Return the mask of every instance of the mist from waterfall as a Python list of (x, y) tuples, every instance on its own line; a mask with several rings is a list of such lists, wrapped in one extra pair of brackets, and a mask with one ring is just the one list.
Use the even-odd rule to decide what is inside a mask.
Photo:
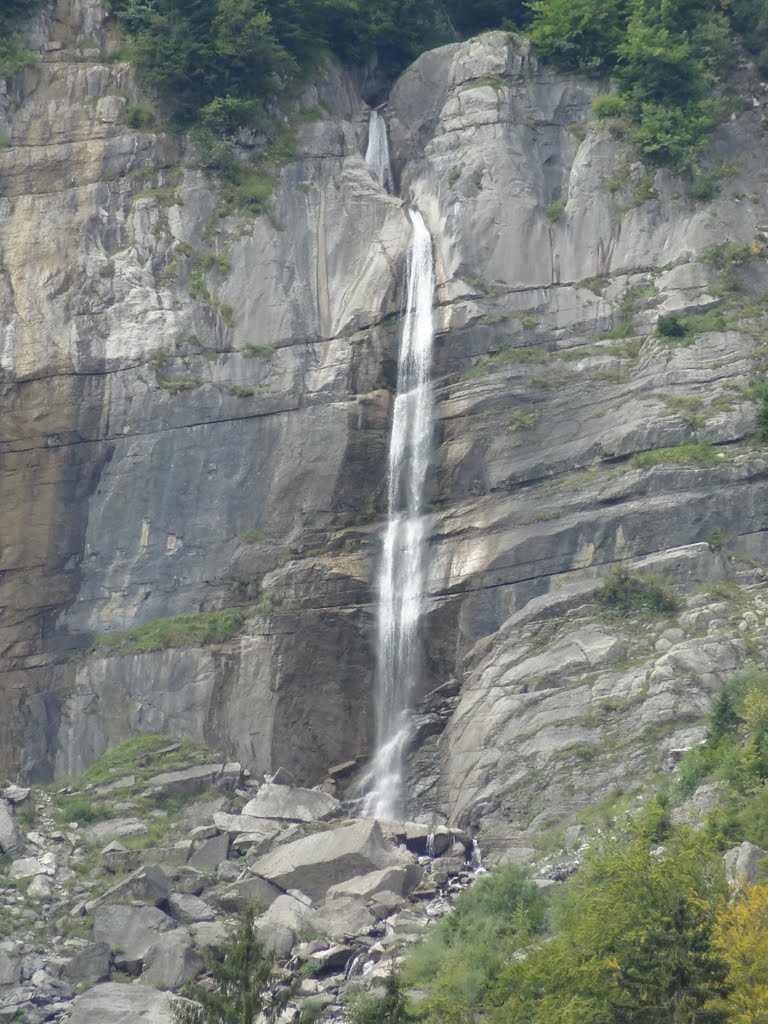
[(409, 709), (420, 666), (419, 624), (422, 610), (426, 563), (427, 524), (423, 514), (424, 494), (431, 449), (433, 400), (430, 378), (433, 338), (434, 267), (431, 238), (420, 212), (411, 209), (412, 236), (408, 255), (406, 301), (399, 354), (397, 392), (394, 402), (388, 466), (388, 518), (378, 579), (377, 666), (376, 697), (377, 745), (372, 765), (366, 777), (368, 792), (365, 802), (365, 813), (380, 818), (398, 818), (403, 812), (402, 780), (404, 755), (409, 739)]
[(365, 157), (366, 161), (380, 185), (390, 193), (394, 193), (394, 183), (391, 166), (386, 120), (374, 109), (370, 113), (367, 151)]

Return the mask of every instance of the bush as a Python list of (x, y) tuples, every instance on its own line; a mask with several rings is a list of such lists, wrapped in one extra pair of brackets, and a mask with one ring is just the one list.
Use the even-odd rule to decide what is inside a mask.
[(666, 314), (659, 316), (656, 326), (657, 332), (660, 336), (670, 338), (680, 338), (686, 336), (687, 330), (684, 322), (677, 314)]
[[(155, 620), (144, 625), (98, 638), (91, 650), (109, 655), (150, 651), (187, 645), (201, 645), (226, 641), (238, 632), (245, 620), (245, 611), (238, 608), (230, 608), (215, 612), (190, 613)], [(171, 381), (166, 386), (176, 383)]]
[(680, 608), (680, 602), (671, 585), (670, 581), (663, 576), (652, 574), (634, 574), (624, 567), (619, 567), (610, 573), (597, 595), (598, 603), (608, 612), (622, 617), (635, 614), (670, 615)]
[(601, 119), (620, 117), (624, 114), (626, 105), (624, 99), (618, 96), (610, 94), (605, 94), (596, 97), (592, 103), (592, 113), (596, 118)]

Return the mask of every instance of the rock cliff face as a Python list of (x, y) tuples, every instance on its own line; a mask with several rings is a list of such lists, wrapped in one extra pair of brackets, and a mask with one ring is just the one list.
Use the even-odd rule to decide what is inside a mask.
[[(761, 301), (768, 288), (760, 228), (768, 220), (759, 93), (718, 132), (706, 158), (725, 173), (717, 198), (692, 202), (681, 180), (637, 166), (617, 127), (591, 120), (591, 101), (607, 84), (561, 76), (539, 65), (526, 43), (497, 33), (424, 54), (397, 82), (385, 107), (401, 199), (380, 190), (363, 162), (368, 110), (352, 75), (331, 68), (302, 101), (328, 115), (297, 128), (299, 156), (280, 169), (268, 217), (218, 219), (216, 188), (194, 165), (194, 154), (177, 136), (127, 127), (125, 106), (142, 103), (127, 65), (109, 58), (118, 41), (96, 0), (58, 0), (32, 31), (41, 61), (11, 81), (0, 99), (0, 175), (0, 448), (3, 512), (0, 557), (0, 752), (4, 769), (39, 777), (77, 772), (134, 729), (191, 735), (263, 772), (284, 764), (304, 783), (317, 783), (330, 765), (366, 753), (371, 723), (373, 578), (383, 508), (389, 402), (398, 335), (399, 288), (410, 227), (402, 200), (418, 205), (434, 237), (438, 282), (435, 378), (438, 397), (425, 664), (418, 748), (412, 757), (414, 812), (433, 809), (511, 849), (525, 847), (529, 831), (649, 769), (684, 742), (724, 678), (760, 647), (765, 608), (757, 590), (766, 553), (766, 455), (755, 439), (756, 409), (744, 391), (765, 360)], [(685, 587), (730, 578), (728, 593), (691, 594), (681, 623), (617, 627), (595, 620), (594, 588), (612, 565), (644, 561)], [(239, 634), (228, 642), (143, 653), (83, 656), (94, 638), (171, 615), (233, 606), (251, 609)], [(729, 302), (722, 318), (700, 318), (680, 345), (653, 334), (660, 313), (702, 313)], [(740, 243), (739, 254), (709, 251), (727, 241)]]

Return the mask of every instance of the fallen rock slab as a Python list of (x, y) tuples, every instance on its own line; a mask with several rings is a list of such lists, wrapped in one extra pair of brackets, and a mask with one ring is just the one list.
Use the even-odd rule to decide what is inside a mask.
[(167, 993), (155, 991), (143, 985), (131, 984), (105, 983), (92, 988), (75, 999), (68, 1024), (172, 1024), (172, 999)]
[(255, 797), (243, 807), (243, 815), (249, 815), (258, 818), (306, 822), (331, 818), (340, 812), (341, 804), (333, 797), (325, 793), (313, 790), (277, 784), (263, 784)]
[(196, 977), (204, 968), (203, 960), (194, 949), (191, 936), (185, 928), (177, 928), (160, 938), (147, 952), (144, 957), (145, 968), (142, 978), (146, 983), (163, 990), (175, 989)]
[(176, 922), (156, 907), (136, 907), (125, 905), (109, 905), (97, 908), (94, 914), (93, 937), (96, 942), (104, 942), (113, 950), (120, 950), (122, 957), (128, 960), (142, 962), (147, 951), (158, 941), (159, 936), (176, 928)]
[(253, 904), (257, 908), (267, 909), (283, 894), (282, 890), (263, 878), (256, 876), (250, 877), (233, 883), (215, 896), (216, 904), (226, 912), (238, 912), (243, 909), (249, 904)]
[(146, 835), (148, 830), (146, 825), (140, 818), (118, 818), (96, 823), (85, 830), (86, 837), (93, 842), (99, 842), (116, 837), (125, 837)]
[(188, 861), (190, 867), (203, 871), (214, 871), (220, 862), (226, 861), (229, 852), (230, 840), (229, 834), (225, 833), (214, 838), (205, 840), (201, 844), (190, 857)]
[(113, 886), (94, 900), (87, 902), (86, 907), (89, 912), (100, 905), (122, 901), (139, 901), (151, 906), (157, 906), (168, 899), (170, 892), (170, 882), (165, 872), (158, 865), (148, 865), (139, 869), (127, 878)]
[(362, 820), (350, 825), (310, 835), (278, 848), (255, 861), (251, 868), (253, 873), (284, 889), (297, 888), (315, 900), (320, 900), (331, 886), (367, 872), (401, 864), (401, 858), (385, 841), (378, 823), (370, 820)]
[(242, 775), (242, 769), (239, 763), (202, 765), (159, 774), (146, 781), (147, 791), (154, 794), (160, 792), (171, 795), (190, 796), (198, 795), (215, 785), (226, 790), (234, 790), (239, 783)]
[(203, 900), (194, 895), (173, 893), (168, 900), (168, 907), (171, 917), (183, 924), (214, 921), (215, 913), (212, 907)]
[(401, 895), (405, 892), (410, 892), (420, 883), (423, 873), (422, 868), (415, 864), (395, 866), (357, 876), (332, 886), (328, 889), (327, 896), (328, 900), (348, 896), (353, 896), (368, 899), (380, 892), (389, 891)]
[(351, 896), (343, 896), (327, 902), (326, 906), (317, 911), (312, 918), (311, 924), (314, 931), (329, 938), (336, 943), (350, 937), (367, 934), (376, 923), (376, 919), (366, 907), (362, 899)]
[(73, 985), (78, 985), (84, 983), (98, 983), (108, 978), (110, 969), (110, 946), (105, 942), (97, 942), (90, 944), (76, 953), (64, 966), (62, 973), (64, 978)]
[(277, 898), (263, 915), (255, 920), (255, 927), (260, 940), (268, 950), (282, 957), (289, 955), (299, 933), (305, 928), (312, 917), (312, 911), (302, 902), (289, 895), (285, 894)]

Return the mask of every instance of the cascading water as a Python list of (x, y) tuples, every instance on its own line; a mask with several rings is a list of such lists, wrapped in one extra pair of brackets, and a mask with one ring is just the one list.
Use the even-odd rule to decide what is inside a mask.
[(386, 121), (374, 108), (370, 115), (367, 151), (365, 157), (366, 162), (370, 167), (379, 184), (391, 193), (395, 190), (391, 166)]
[(434, 268), (431, 238), (420, 212), (411, 209), (412, 237), (408, 254), (406, 307), (402, 331), (389, 453), (388, 517), (379, 575), (376, 702), (377, 744), (373, 764), (366, 778), (365, 813), (382, 818), (396, 818), (402, 813), (402, 770), (404, 753), (409, 737), (408, 711), (420, 661), (418, 634), (425, 574), (426, 522), (422, 513), (432, 434), (432, 393), (430, 375), (433, 335)]

